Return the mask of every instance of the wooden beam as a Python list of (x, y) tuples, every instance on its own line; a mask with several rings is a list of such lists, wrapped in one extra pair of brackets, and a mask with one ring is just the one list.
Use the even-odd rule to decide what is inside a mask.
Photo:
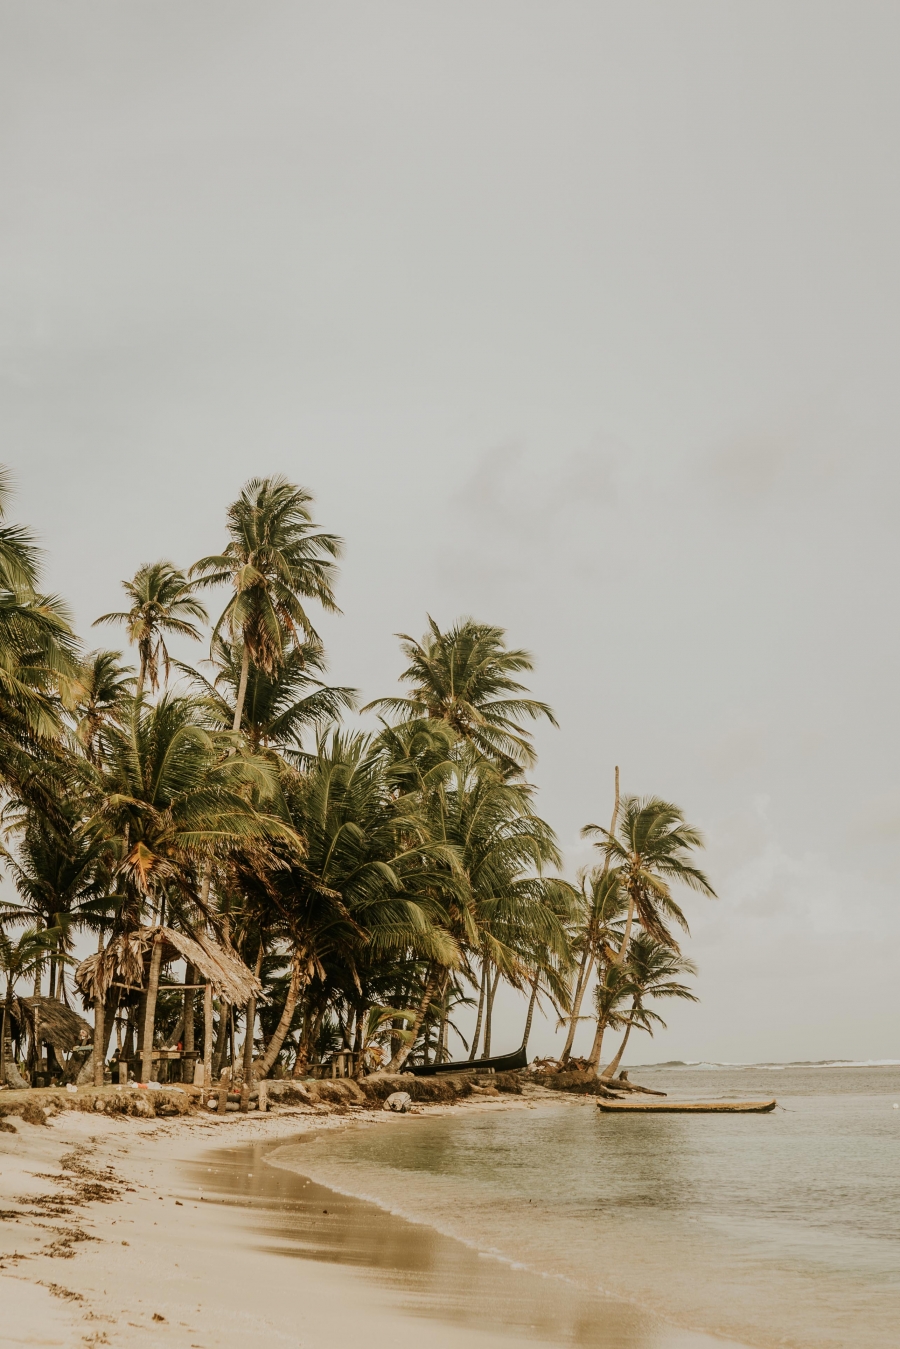
[(204, 1085), (208, 1088), (212, 1086), (213, 1024), (212, 989), (211, 984), (207, 982), (204, 993), (204, 1051), (203, 1055), (204, 1077)]

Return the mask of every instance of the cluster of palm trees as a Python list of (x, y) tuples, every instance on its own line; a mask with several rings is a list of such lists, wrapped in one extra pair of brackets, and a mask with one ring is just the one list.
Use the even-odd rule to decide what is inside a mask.
[[(74, 1002), (73, 952), (88, 940), (102, 958), (135, 934), (166, 930), (214, 939), (256, 973), (260, 994), (243, 1008), (205, 999), (216, 1072), (303, 1073), (344, 1049), (359, 1072), (455, 1058), (491, 1056), (494, 1005), (501, 983), (527, 995), (526, 1039), (536, 1005), (548, 1005), (568, 1025), (567, 1060), (588, 989), (595, 990), (595, 1037), (588, 1064), (597, 1072), (605, 1030), (629, 1033), (660, 1024), (651, 1000), (692, 996), (682, 977), (692, 971), (670, 928), (687, 924), (669, 889), (673, 880), (713, 893), (690, 859), (702, 840), (674, 807), (658, 800), (618, 799), (610, 831), (591, 826), (602, 860), (571, 884), (560, 876), (561, 858), (552, 829), (535, 811), (531, 723), (554, 716), (519, 680), (533, 667), (528, 652), (508, 648), (503, 630), (465, 618), (444, 632), (431, 620), (422, 640), (402, 636), (404, 697), (378, 699), (361, 710), (378, 714), (375, 731), (350, 730), (342, 719), (358, 704), (355, 690), (325, 683), (325, 653), (309, 608), (336, 611), (334, 588), (341, 541), (315, 524), (310, 494), (278, 477), (249, 482), (227, 513), (224, 547), (183, 571), (167, 561), (144, 566), (124, 586), (128, 607), (96, 621), (121, 627), (137, 654), (136, 673), (118, 650), (83, 651), (60, 600), (41, 592), (38, 549), (27, 530), (6, 523), (8, 482), (0, 476), (0, 783), (5, 870), (11, 884), (0, 906), (0, 972), (5, 977), (0, 1082), (7, 1078), (15, 1046), (14, 994), (33, 980), (33, 995)], [(148, 1018), (145, 956), (143, 980), (111, 979), (93, 999), (95, 1059), (103, 1068), (115, 1033), (122, 1056), (149, 1050), (139, 1042), (194, 1044), (200, 977), (189, 966), (177, 993), (161, 985)], [(168, 646), (201, 639), (208, 622), (204, 591), (226, 596), (198, 669), (176, 658)], [(463, 1039), (460, 1010), (474, 1012), (475, 1032)]]

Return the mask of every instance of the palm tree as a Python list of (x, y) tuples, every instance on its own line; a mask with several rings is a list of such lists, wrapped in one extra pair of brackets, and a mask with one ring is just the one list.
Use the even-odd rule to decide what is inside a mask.
[(612, 960), (600, 964), (599, 978), (593, 992), (596, 1014), (596, 1024), (595, 1035), (589, 1061), (595, 1071), (599, 1062), (605, 1032), (610, 1029), (614, 1031), (628, 1028), (628, 1005), (633, 1004), (635, 992), (628, 967)]
[(45, 967), (55, 943), (56, 933), (29, 928), (15, 941), (0, 928), (0, 974), (6, 979), (6, 989), (0, 1033), (0, 1084), (7, 1084), (7, 1060), (13, 992), (16, 982), (31, 976)]
[(658, 1014), (644, 1005), (648, 999), (676, 999), (698, 1002), (697, 998), (687, 986), (680, 981), (680, 975), (696, 975), (696, 965), (676, 950), (657, 941), (645, 932), (640, 932), (631, 943), (626, 975), (632, 991), (632, 1002), (623, 1039), (616, 1055), (603, 1074), (604, 1079), (612, 1078), (620, 1065), (632, 1029), (636, 1026), (652, 1035), (654, 1025), (665, 1028), (666, 1024)]
[(509, 774), (517, 774), (536, 761), (530, 734), (521, 724), (523, 716), (533, 720), (545, 717), (556, 727), (557, 723), (549, 705), (520, 696), (528, 690), (513, 676), (533, 668), (533, 659), (527, 651), (507, 649), (504, 630), (463, 618), (444, 634), (429, 616), (429, 630), (420, 642), (400, 633), (401, 647), (410, 664), (400, 677), (412, 690), (410, 698), (379, 698), (362, 710), (377, 710), (405, 721), (425, 718), (441, 720)]
[(327, 612), (338, 612), (332, 589), (335, 568), (334, 559), (340, 556), (343, 543), (336, 536), (318, 531), (310, 512), (312, 495), (279, 477), (251, 480), (227, 512), (229, 541), (222, 553), (201, 558), (190, 571), (202, 587), (230, 584), (233, 593), (214, 628), (213, 641), (223, 632), (241, 651), (241, 669), (234, 709), (233, 730), (241, 726), (250, 663), (271, 676), (284, 662), (286, 637), (299, 651), (305, 641), (318, 640), (303, 601), (315, 598)]
[(290, 950), (291, 974), (282, 1015), (256, 1071), (262, 1077), (272, 1069), (291, 1025), (298, 999), (311, 982), (324, 977), (327, 962), (336, 958), (353, 973), (368, 952), (378, 960), (409, 949), (416, 957), (446, 968), (459, 960), (454, 941), (436, 922), (435, 890), (443, 878), (434, 870), (447, 851), (424, 837), (419, 822), (399, 808), (385, 775), (383, 756), (368, 737), (333, 734), (323, 738), (305, 773), (288, 774), (283, 784), (289, 820), (306, 845), (304, 855), (267, 870), (237, 854), (237, 889), (270, 938), (283, 940)]
[(623, 943), (624, 929), (623, 922), (627, 905), (621, 884), (621, 876), (618, 868), (608, 869), (608, 858), (604, 865), (580, 876), (581, 910), (580, 920), (573, 934), (573, 944), (576, 950), (581, 949), (578, 978), (572, 1001), (566, 1042), (560, 1061), (563, 1065), (569, 1060), (583, 1000), (595, 963), (599, 960), (603, 966), (616, 958)]
[(92, 652), (86, 657), (79, 675), (79, 692), (72, 716), (76, 741), (90, 763), (96, 766), (99, 747), (99, 735), (105, 721), (118, 715), (134, 692), (133, 669), (122, 664), (120, 652), (102, 650)]
[(704, 847), (703, 836), (698, 830), (686, 824), (679, 808), (656, 797), (644, 798), (629, 796), (622, 801), (620, 825), (614, 833), (590, 823), (582, 831), (582, 836), (599, 837), (602, 841), (597, 846), (619, 870), (620, 882), (628, 899), (628, 909), (622, 945), (616, 959), (620, 964), (627, 959), (635, 918), (649, 936), (677, 951), (678, 945), (666, 922), (673, 921), (685, 931), (689, 930), (685, 915), (672, 896), (669, 882), (677, 882), (710, 897), (716, 895), (707, 877), (689, 862), (690, 851)]
[[(82, 785), (72, 776), (67, 794), (60, 793), (52, 815), (28, 803), (13, 801), (4, 813), (5, 832), (15, 845), (3, 857), (22, 902), (2, 908), (0, 921), (35, 920), (37, 928), (54, 930), (55, 942), (50, 960), (50, 996), (66, 1001), (64, 978), (65, 952), (72, 948), (72, 925), (92, 926), (94, 904), (103, 893), (107, 878), (101, 861), (102, 845), (85, 826), (86, 799)], [(40, 993), (40, 966), (35, 991)]]
[(74, 697), (77, 647), (64, 606), (59, 599), (39, 592), (39, 550), (29, 530), (4, 523), (10, 487), (9, 475), (0, 468), (0, 785), (41, 797), (61, 729), (61, 708)]
[(171, 661), (165, 638), (174, 635), (199, 639), (200, 633), (192, 620), (207, 622), (206, 610), (194, 593), (195, 585), (168, 560), (141, 566), (131, 581), (123, 581), (122, 585), (131, 604), (127, 611), (108, 613), (95, 620), (94, 626), (111, 623), (125, 623), (129, 641), (137, 645), (139, 657), (138, 696), (142, 694), (147, 680), (153, 693), (158, 689), (162, 670), (164, 681), (168, 682)]
[[(108, 723), (101, 733), (101, 762), (93, 777), (94, 812), (86, 827), (104, 844), (111, 878), (108, 922), (113, 932), (131, 930), (149, 919), (150, 923), (180, 922), (188, 928), (206, 919), (198, 892), (198, 876), (214, 858), (223, 858), (243, 844), (261, 849), (275, 841), (290, 850), (301, 846), (289, 824), (278, 813), (281, 808), (277, 776), (267, 759), (235, 752), (230, 734), (211, 729), (205, 722), (205, 709), (194, 699), (164, 695), (155, 706), (136, 698), (121, 721)], [(143, 1033), (144, 1081), (150, 1069), (160, 948), (154, 944)]]

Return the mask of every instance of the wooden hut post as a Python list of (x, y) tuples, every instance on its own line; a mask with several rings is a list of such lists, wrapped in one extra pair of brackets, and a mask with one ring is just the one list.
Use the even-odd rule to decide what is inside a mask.
[(212, 1085), (213, 1024), (213, 1011), (212, 984), (207, 980), (204, 990), (204, 1046), (203, 1069), (203, 1085), (208, 1088)]
[(146, 1003), (146, 1010), (142, 1041), (141, 1070), (141, 1082), (151, 1081), (152, 1065), (152, 1056), (156, 1005), (157, 1001), (163, 950), (163, 938), (161, 933), (157, 933), (153, 939)]
[[(191, 1076), (187, 1077), (182, 1071), (182, 1081), (193, 1081), (193, 1071), (194, 1065), (193, 1054), (195, 1047), (195, 1026), (194, 1003), (195, 992), (193, 988), (185, 988), (183, 996), (183, 1024), (182, 1041), (184, 1057), (183, 1062), (189, 1066)], [(196, 973), (195, 968), (190, 962), (186, 962), (185, 982), (190, 986), (196, 982)]]

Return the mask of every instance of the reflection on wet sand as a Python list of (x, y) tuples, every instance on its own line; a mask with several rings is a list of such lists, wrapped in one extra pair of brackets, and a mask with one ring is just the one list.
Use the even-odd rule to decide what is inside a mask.
[[(217, 1151), (209, 1161), (191, 1168), (191, 1182), (208, 1196), (253, 1209), (254, 1247), (275, 1254), (350, 1266), (390, 1291), (403, 1315), (439, 1318), (455, 1326), (498, 1332), (549, 1345), (612, 1349), (728, 1349), (724, 1340), (671, 1327), (624, 1301), (592, 1294), (558, 1279), (543, 1277), (483, 1254), (422, 1224), (414, 1223), (361, 1200), (341, 1195), (298, 1174), (303, 1150), (315, 1146), (315, 1135), (306, 1135), (293, 1144), (262, 1144)], [(290, 1162), (290, 1171), (279, 1165), (279, 1152)]]

